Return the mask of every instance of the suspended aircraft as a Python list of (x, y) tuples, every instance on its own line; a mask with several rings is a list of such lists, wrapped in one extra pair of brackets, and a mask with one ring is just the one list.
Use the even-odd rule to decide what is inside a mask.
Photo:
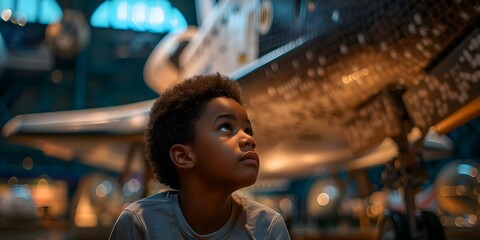
[[(416, 150), (434, 145), (444, 150), (452, 147), (441, 140), (441, 135), (478, 116), (480, 111), (479, 55), (480, 41), (479, 19), (480, 1), (457, 1), (435, 2), (398, 0), (364, 1), (292, 1), (287, 3), (274, 0), (250, 1), (224, 0), (215, 4), (211, 1), (199, 2), (201, 23), (199, 27), (169, 34), (156, 47), (145, 64), (144, 77), (147, 84), (160, 95), (175, 84), (190, 76), (218, 72), (227, 74), (241, 85), (248, 114), (252, 121), (262, 162), (259, 178), (293, 177), (328, 171), (351, 170), (387, 164), (387, 185), (405, 187), (405, 202), (408, 212), (401, 217), (409, 226), (408, 237), (417, 234), (415, 224), (413, 190), (426, 178), (415, 157)], [(39, 148), (46, 154), (68, 160), (76, 158), (89, 164), (118, 171), (147, 168), (142, 160), (142, 136), (153, 100), (121, 106), (71, 111), (18, 115), (3, 127), (3, 136), (10, 141)], [(399, 223), (395, 214), (386, 216), (396, 227)], [(411, 182), (404, 182), (402, 173), (413, 177)], [(384, 224), (385, 232), (394, 231)], [(424, 219), (430, 219), (432, 215), (425, 213)]]

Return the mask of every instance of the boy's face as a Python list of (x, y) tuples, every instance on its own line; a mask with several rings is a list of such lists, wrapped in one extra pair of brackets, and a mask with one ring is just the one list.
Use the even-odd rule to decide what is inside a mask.
[(232, 99), (221, 97), (213, 99), (207, 104), (204, 112), (200, 119), (196, 122), (195, 129), (196, 133), (194, 142), (192, 148), (196, 160), (195, 165), (196, 171), (202, 179), (213, 185), (220, 185), (237, 189), (251, 185), (255, 182), (259, 169), (259, 160), (256, 150), (256, 145), (253, 135), (252, 127), (245, 110), (239, 103)]

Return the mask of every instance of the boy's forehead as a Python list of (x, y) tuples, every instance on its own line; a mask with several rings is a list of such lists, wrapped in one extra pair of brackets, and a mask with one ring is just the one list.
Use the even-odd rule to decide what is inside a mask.
[(226, 114), (228, 113), (236, 115), (242, 118), (244, 118), (248, 119), (248, 116), (243, 106), (233, 99), (225, 97), (218, 97), (209, 101), (206, 107), (205, 111), (203, 115), (206, 117), (213, 118), (221, 114)]

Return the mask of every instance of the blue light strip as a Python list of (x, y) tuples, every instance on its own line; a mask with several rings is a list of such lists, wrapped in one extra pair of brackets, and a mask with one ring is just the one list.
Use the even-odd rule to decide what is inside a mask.
[(107, 0), (98, 7), (93, 14), (90, 21), (92, 26), (102, 28), (109, 28), (125, 30), (142, 31), (161, 33), (184, 30), (188, 27), (187, 23), (183, 15), (167, 1), (161, 0), (152, 0), (148, 1), (142, 0)]
[(11, 11), (12, 15), (2, 20), (7, 21), (11, 21), (16, 23), (25, 22), (32, 23), (49, 24), (60, 21), (63, 15), (62, 10), (58, 3), (54, 0), (16, 0), (18, 1), (10, 0), (0, 0), (0, 15), (7, 11)]

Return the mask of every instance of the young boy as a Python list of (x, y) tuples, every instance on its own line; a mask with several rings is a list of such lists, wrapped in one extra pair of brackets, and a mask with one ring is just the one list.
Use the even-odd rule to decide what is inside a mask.
[(287, 228), (280, 214), (252, 200), (233, 194), (236, 190), (253, 184), (256, 180), (260, 164), (251, 124), (242, 103), (239, 84), (217, 73), (216, 75), (198, 76), (186, 80), (165, 93), (154, 102), (145, 136), (147, 158), (154, 170), (159, 181), (171, 187), (169, 191), (155, 194), (132, 204), (123, 210), (117, 221), (109, 239), (289, 239)]

